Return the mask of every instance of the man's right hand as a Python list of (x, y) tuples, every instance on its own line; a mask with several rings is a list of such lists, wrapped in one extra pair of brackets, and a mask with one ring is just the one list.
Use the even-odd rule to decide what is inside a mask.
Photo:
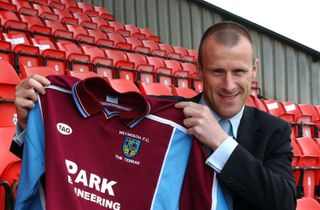
[(21, 129), (25, 129), (27, 122), (28, 110), (34, 107), (37, 100), (37, 93), (44, 94), (45, 90), (44, 86), (50, 85), (50, 81), (44, 77), (39, 75), (33, 75), (31, 76), (26, 78), (20, 81), (20, 83), (16, 86), (16, 90), (15, 95), (16, 93), (15, 101), (16, 111), (17, 115), (18, 123)]

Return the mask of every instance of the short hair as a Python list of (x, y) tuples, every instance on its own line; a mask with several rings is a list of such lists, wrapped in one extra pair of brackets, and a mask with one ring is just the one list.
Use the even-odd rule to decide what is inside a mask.
[(253, 43), (251, 35), (247, 28), (242, 25), (239, 24), (231, 21), (222, 21), (211, 26), (205, 31), (201, 39), (198, 52), (198, 62), (201, 66), (202, 64), (202, 50), (204, 42), (211, 36), (214, 35), (215, 40), (219, 43), (226, 46), (230, 46), (231, 47), (236, 45), (239, 41), (241, 37), (241, 36), (245, 38), (249, 41), (252, 46), (254, 44)]

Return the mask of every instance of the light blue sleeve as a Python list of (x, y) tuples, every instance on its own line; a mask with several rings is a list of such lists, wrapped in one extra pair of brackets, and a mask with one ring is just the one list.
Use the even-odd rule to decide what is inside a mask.
[(28, 121), (25, 136), (25, 140), (23, 146), (23, 155), (22, 164), (17, 195), (15, 205), (15, 210), (43, 210), (44, 208), (41, 202), (41, 196), (43, 197), (40, 192), (44, 192), (39, 188), (41, 188), (40, 179), (43, 174), (45, 170), (44, 147), (44, 129), (41, 111), (40, 109), (39, 102), (37, 102), (34, 108), (29, 111), (28, 117)]
[(216, 150), (212, 153), (206, 161), (206, 164), (213, 168), (216, 172), (220, 173), (227, 161), (238, 144), (232, 137), (228, 137)]

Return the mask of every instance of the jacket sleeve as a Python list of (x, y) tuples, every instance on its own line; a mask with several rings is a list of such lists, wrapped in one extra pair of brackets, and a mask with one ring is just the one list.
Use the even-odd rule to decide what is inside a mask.
[[(253, 143), (246, 148), (240, 144), (235, 149), (221, 172), (217, 176), (222, 183), (232, 192), (233, 198), (234, 206), (241, 205), (249, 209), (274, 210), (292, 210), (296, 208), (296, 201), (295, 182), (291, 168), (292, 150), (290, 137), (291, 133), (291, 129), (288, 123), (280, 123), (273, 129), (264, 128), (266, 132), (260, 133), (260, 137), (256, 135)], [(250, 147), (250, 153), (248, 150)]]

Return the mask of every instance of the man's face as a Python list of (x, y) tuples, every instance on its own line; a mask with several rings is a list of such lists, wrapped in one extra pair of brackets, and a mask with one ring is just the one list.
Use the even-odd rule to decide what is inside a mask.
[(249, 41), (241, 37), (238, 44), (231, 47), (222, 45), (216, 42), (216, 40), (212, 37), (208, 37), (206, 41), (204, 42), (202, 50), (202, 65), (200, 71), (200, 77), (202, 78), (204, 89), (204, 94), (207, 104), (221, 117), (225, 119), (232, 117), (239, 113), (247, 98), (250, 92), (252, 78), (256, 77), (256, 72), (259, 60), (253, 61), (252, 48)]

